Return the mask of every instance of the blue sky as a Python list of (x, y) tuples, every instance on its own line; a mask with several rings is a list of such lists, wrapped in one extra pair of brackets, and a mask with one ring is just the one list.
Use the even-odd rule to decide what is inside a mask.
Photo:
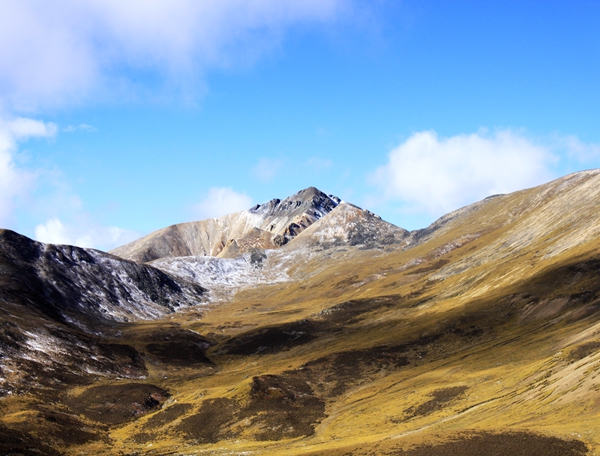
[(59, 3), (28, 0), (0, 0), (0, 224), (42, 241), (66, 243), (109, 249), (170, 224), (221, 215), (290, 194), (312, 185), (381, 215), (384, 219), (408, 229), (422, 228), (444, 213), (491, 195), (533, 186), (574, 171), (600, 167), (600, 3), (593, 1), (434, 1), (272, 0), (168, 1), (66, 0)]

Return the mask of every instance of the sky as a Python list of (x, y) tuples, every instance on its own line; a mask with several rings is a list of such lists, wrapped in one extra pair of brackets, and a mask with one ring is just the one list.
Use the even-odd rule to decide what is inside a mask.
[(576, 171), (600, 166), (600, 1), (566, 1), (306, 0), (59, 0), (0, 0), (0, 228), (8, 228), (43, 242), (63, 243), (108, 250), (168, 225), (224, 215), (313, 186), (380, 215), (383, 219), (408, 229), (423, 228), (446, 213), (491, 195), (532, 187)]

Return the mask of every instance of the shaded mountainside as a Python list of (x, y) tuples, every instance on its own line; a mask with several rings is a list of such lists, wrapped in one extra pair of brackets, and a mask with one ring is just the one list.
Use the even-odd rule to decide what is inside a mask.
[[(178, 237), (165, 255), (144, 266), (96, 251), (38, 244), (10, 232), (2, 232), (2, 262), (1, 365), (5, 397), (0, 402), (0, 454), (73, 454), (78, 452), (99, 454), (402, 455), (545, 455), (578, 456), (600, 454), (600, 170), (574, 174), (538, 187), (506, 195), (498, 195), (446, 215), (426, 229), (408, 233), (351, 204), (322, 198), (319, 212), (282, 245), (248, 244), (229, 259), (191, 251), (192, 240), (177, 254)], [(234, 242), (239, 247), (253, 229), (282, 236), (322, 194), (307, 188), (307, 196), (272, 202), (244, 212), (272, 225), (236, 226), (243, 235)], [(123, 319), (124, 283), (132, 300), (129, 322)], [(139, 245), (170, 245), (160, 231)], [(82, 314), (101, 325), (73, 325), (68, 318)], [(116, 286), (120, 304), (105, 317), (100, 309), (109, 306)], [(194, 298), (204, 302), (208, 293), (193, 286), (209, 288), (212, 302), (209, 306), (193, 305)], [(184, 304), (171, 313), (175, 300)], [(173, 283), (183, 291), (174, 294)]]
[(203, 307), (206, 302), (206, 289), (198, 284), (176, 279), (153, 267), (130, 262), (100, 251), (63, 245), (42, 244), (9, 230), (0, 230), (0, 392), (2, 396), (32, 389), (44, 389), (86, 383), (97, 377), (123, 377), (142, 378), (148, 373), (140, 354), (132, 347), (111, 339), (126, 322), (161, 318), (183, 307)]
[(86, 322), (91, 321), (92, 326), (100, 319), (127, 321), (131, 319), (153, 319), (167, 314), (180, 307), (201, 304), (206, 290), (197, 283), (177, 281), (158, 269), (128, 261), (100, 251), (63, 245), (41, 244), (9, 230), (1, 230), (0, 235), (0, 299), (7, 304), (19, 303), (60, 322), (72, 322), (77, 326), (90, 327)]

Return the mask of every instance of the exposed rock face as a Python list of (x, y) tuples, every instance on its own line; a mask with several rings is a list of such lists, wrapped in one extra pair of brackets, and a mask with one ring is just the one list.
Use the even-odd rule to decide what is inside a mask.
[(264, 221), (260, 227), (263, 230), (282, 236), (286, 242), (292, 239), (315, 222), (333, 210), (339, 204), (341, 200), (334, 196), (325, 194), (314, 187), (309, 187), (282, 201), (278, 199), (274, 199), (267, 203), (253, 207), (248, 212), (262, 217)]
[(340, 203), (340, 199), (332, 195), (328, 195), (311, 186), (283, 200), (275, 199), (247, 210), (217, 218), (174, 225), (152, 233), (145, 237), (116, 249), (112, 253), (123, 258), (143, 263), (161, 258), (191, 256), (211, 256), (225, 258), (233, 258), (255, 249), (268, 249), (280, 247), (291, 240), (316, 221), (330, 212)]

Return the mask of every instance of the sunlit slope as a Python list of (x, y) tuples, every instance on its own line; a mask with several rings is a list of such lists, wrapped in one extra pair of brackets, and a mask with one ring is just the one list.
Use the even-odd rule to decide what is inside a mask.
[[(408, 448), (411, 443), (430, 442), (433, 434), (440, 442), (460, 430), (525, 431), (563, 438), (576, 438), (594, 447), (598, 444), (597, 427), (598, 410), (595, 373), (599, 366), (595, 353), (600, 344), (587, 336), (595, 318), (580, 314), (590, 305), (579, 297), (571, 298), (571, 283), (578, 274), (595, 295), (599, 289), (596, 270), (583, 270), (585, 262), (574, 267), (549, 273), (490, 299), (434, 312), (416, 298), (394, 297), (350, 301), (289, 323), (257, 327), (222, 341), (207, 354), (222, 370), (201, 380), (185, 376), (162, 382), (177, 403), (111, 434), (117, 439), (124, 438), (123, 448), (137, 447), (126, 439), (150, 442), (165, 450), (191, 448), (198, 452), (226, 449), (230, 451), (254, 450), (261, 454), (301, 454), (308, 450), (320, 452), (338, 447), (359, 446), (372, 450), (372, 446)], [(549, 318), (523, 319), (529, 307), (548, 299), (547, 280), (557, 280), (557, 276), (564, 278), (550, 294), (571, 300), (571, 309)], [(253, 303), (254, 312), (264, 311), (265, 320), (273, 319), (272, 300), (262, 306)], [(212, 328), (218, 331), (236, 331), (237, 322)]]

